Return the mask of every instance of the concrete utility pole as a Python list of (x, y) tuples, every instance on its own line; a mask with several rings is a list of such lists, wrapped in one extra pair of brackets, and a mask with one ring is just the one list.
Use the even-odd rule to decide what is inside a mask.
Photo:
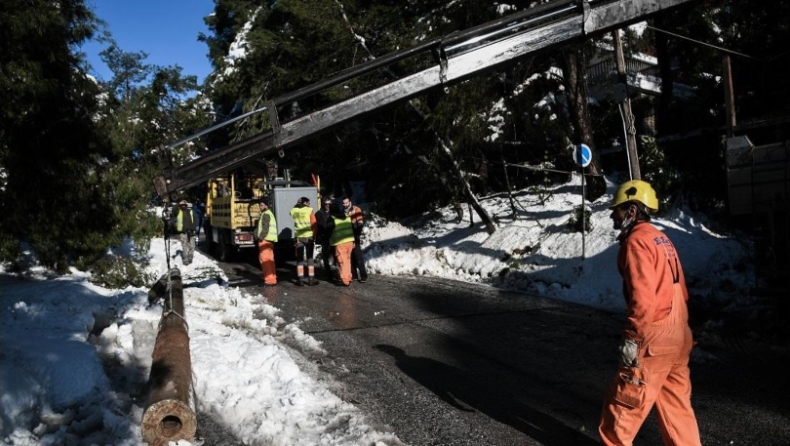
[(641, 174), (636, 142), (636, 132), (634, 119), (631, 108), (630, 99), (627, 94), (627, 90), (628, 82), (622, 44), (621, 38), (619, 30), (612, 31), (616, 65), (618, 77), (618, 81), (625, 89), (625, 94), (622, 103), (622, 111), (626, 133), (626, 149), (628, 153), (631, 179), (641, 179)]
[(197, 427), (197, 418), (190, 406), (190, 401), (192, 377), (188, 330), (184, 317), (183, 286), (179, 270), (174, 268), (162, 277), (149, 292), (149, 305), (163, 298), (163, 312), (153, 354), (149, 383), (148, 405), (145, 410), (142, 421), (142, 438), (151, 446), (166, 446), (172, 442), (182, 440), (193, 441)]

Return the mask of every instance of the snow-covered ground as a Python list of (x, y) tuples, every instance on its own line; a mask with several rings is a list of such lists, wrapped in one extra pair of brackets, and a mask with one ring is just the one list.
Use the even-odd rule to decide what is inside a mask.
[[(139, 383), (147, 380), (162, 306), (148, 306), (148, 288), (107, 289), (92, 284), (88, 275), (77, 271), (59, 278), (34, 263), (22, 274), (11, 274), (6, 264), (0, 272), (0, 297), (2, 304), (0, 439), (3, 445), (143, 445), (140, 425), (146, 407)], [(185, 312), (188, 319), (196, 411), (207, 414), (249, 445), (399, 445), (397, 433), (377, 431), (353, 405), (341, 399), (299, 367), (292, 347), (324, 355), (321, 344), (278, 316), (278, 309), (265, 303), (266, 288), (256, 288), (249, 295), (227, 284), (226, 277), (213, 260), (196, 251), (194, 263), (184, 267), (178, 257), (170, 261), (183, 275)], [(538, 192), (518, 192), (515, 219), (507, 196), (483, 197), (481, 203), (499, 224), (495, 233), (488, 236), (478, 216), (470, 227), (468, 212), (460, 223), (454, 209), (440, 209), (413, 219), (408, 227), (374, 217), (368, 220), (363, 242), (371, 273), (429, 275), (519, 290), (612, 311), (622, 311), (621, 283), (615, 267), (616, 244), (608, 209), (610, 193), (588, 205), (592, 211), (592, 230), (584, 235), (567, 229), (574, 208), (582, 203), (579, 179)], [(675, 209), (653, 222), (670, 236), (680, 252), (692, 295), (736, 303), (752, 277), (744, 244), (713, 231), (704, 217)], [(125, 255), (143, 255), (149, 258), (148, 274), (155, 280), (167, 271), (164, 239), (154, 239), (148, 253), (137, 253), (131, 245), (118, 251)], [(171, 243), (171, 257), (180, 249), (178, 242)], [(200, 444), (180, 441), (178, 445)]]

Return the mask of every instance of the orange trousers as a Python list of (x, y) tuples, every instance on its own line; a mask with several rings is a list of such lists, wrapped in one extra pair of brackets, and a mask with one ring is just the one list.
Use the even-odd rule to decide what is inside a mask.
[[(688, 311), (680, 284), (675, 284), (671, 310), (669, 315), (663, 319), (655, 322), (645, 330), (645, 339), (639, 347), (638, 361), (640, 365), (634, 368), (620, 367), (604, 401), (599, 432), (602, 444), (609, 446), (631, 446), (641, 426), (654, 406), (665, 445), (684, 446), (701, 446), (698, 426), (691, 404), (691, 390), (689, 356), (693, 346), (692, 334), (688, 324)], [(633, 380), (642, 384), (634, 385)]]
[(258, 259), (262, 269), (263, 279), (265, 284), (273, 285), (277, 284), (276, 269), (274, 255), (274, 246), (273, 242), (263, 240), (258, 243)]
[(351, 254), (354, 247), (354, 241), (350, 242), (344, 243), (335, 246), (335, 253), (340, 279), (344, 285), (348, 285), (352, 282), (351, 261)]

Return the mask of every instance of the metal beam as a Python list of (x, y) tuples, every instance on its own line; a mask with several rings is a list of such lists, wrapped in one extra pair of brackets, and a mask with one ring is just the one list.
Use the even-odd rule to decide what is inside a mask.
[[(273, 130), (268, 130), (173, 170), (166, 187), (172, 192), (191, 187), (209, 179), (217, 173), (238, 167), (255, 158), (264, 157), (274, 152), (276, 147), (283, 149), (299, 144), (350, 120), (422, 94), (433, 88), (459, 82), (465, 79), (513, 62), (531, 54), (581, 38), (592, 33), (600, 33), (620, 27), (655, 13), (692, 1), (688, 0), (617, 0), (592, 7), (586, 1), (575, 15), (518, 32), (509, 37), (475, 47), (448, 57), (445, 70), (441, 63), (325, 108), (281, 124), (275, 145)], [(308, 93), (315, 94), (318, 85), (325, 87), (338, 81), (354, 78), (346, 71), (342, 75), (273, 100), (273, 104), (282, 104)], [(495, 25), (485, 24), (460, 34), (476, 39), (481, 30), (492, 31)], [(461, 46), (457, 35), (442, 41), (451, 42), (456, 48)], [(420, 50), (435, 48), (436, 40), (420, 46)], [(503, 18), (496, 22), (496, 26), (509, 25), (512, 21)], [(383, 58), (390, 61), (400, 60), (400, 55)], [(561, 1), (556, 4), (567, 5), (569, 1)], [(408, 51), (402, 54), (411, 55), (415, 53)], [(381, 66), (381, 62), (376, 62), (375, 67)], [(528, 17), (522, 13), (515, 16)], [(357, 73), (367, 72), (365, 68)]]

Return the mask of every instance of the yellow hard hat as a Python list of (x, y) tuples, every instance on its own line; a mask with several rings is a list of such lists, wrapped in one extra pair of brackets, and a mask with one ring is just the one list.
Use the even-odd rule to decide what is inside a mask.
[(620, 185), (613, 197), (612, 202), (609, 209), (612, 209), (624, 203), (631, 201), (636, 201), (642, 203), (651, 212), (657, 212), (658, 208), (658, 200), (655, 191), (649, 183), (641, 180), (630, 180)]

